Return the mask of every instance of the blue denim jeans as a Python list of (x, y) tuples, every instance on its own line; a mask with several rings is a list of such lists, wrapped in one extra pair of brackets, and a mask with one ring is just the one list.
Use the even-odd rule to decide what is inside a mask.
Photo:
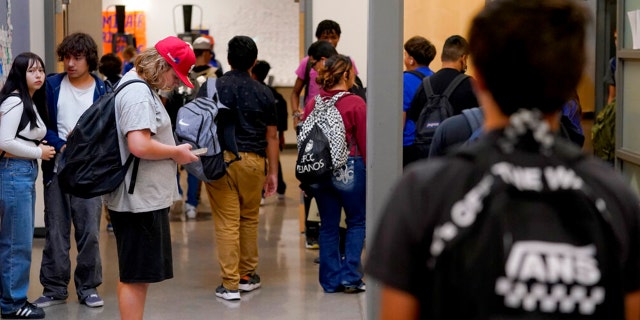
[[(197, 177), (191, 174), (187, 173), (187, 196), (186, 203), (187, 203), (196, 207), (198, 206), (200, 200), (201, 182)], [(180, 182), (180, 171), (178, 171), (177, 176), (178, 190), (180, 195), (183, 196), (183, 191)]]
[(60, 189), (57, 173), (49, 184), (45, 185), (44, 194), (45, 213), (44, 220), (46, 229), (40, 276), (40, 282), (44, 288), (43, 295), (64, 299), (68, 297), (67, 288), (70, 280), (71, 266), (69, 253), (70, 247), (71, 225), (74, 225), (74, 234), (77, 250), (76, 267), (74, 273), (74, 278), (77, 296), (80, 301), (92, 294), (97, 293), (96, 287), (102, 283), (102, 268), (99, 247), (99, 228), (102, 209), (102, 202), (101, 197), (85, 199), (66, 194)]
[[(320, 253), (319, 281), (325, 292), (334, 292), (339, 291), (345, 286), (357, 286), (361, 284), (363, 275), (361, 267), (361, 256), (365, 239), (366, 205), (366, 174), (364, 162), (361, 157), (349, 157), (345, 167), (336, 171), (331, 179), (309, 186), (316, 200), (321, 220), (319, 237)], [(347, 229), (346, 233), (344, 259), (341, 254), (339, 247), (340, 240), (339, 229), (341, 214), (343, 207), (345, 212)]]
[(3, 314), (15, 312), (19, 308), (23, 306), (27, 300), (27, 293), (29, 282), (34, 224), (35, 200), (35, 182), (38, 172), (37, 162), (33, 160), (26, 160), (10, 158), (5, 158), (0, 161), (0, 214), (2, 214), (0, 225), (0, 309)]

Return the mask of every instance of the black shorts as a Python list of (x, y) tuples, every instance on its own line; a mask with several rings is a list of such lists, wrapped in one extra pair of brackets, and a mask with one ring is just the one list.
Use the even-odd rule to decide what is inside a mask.
[(121, 212), (109, 210), (115, 237), (116, 237), (120, 279), (124, 283), (154, 283), (173, 278), (171, 240), (169, 221), (169, 208), (154, 211), (141, 213)]

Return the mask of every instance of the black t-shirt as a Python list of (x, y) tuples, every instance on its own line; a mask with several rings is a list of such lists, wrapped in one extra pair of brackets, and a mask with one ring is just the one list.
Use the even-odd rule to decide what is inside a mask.
[(276, 110), (277, 122), (277, 130), (280, 132), (285, 132), (288, 128), (288, 110), (286, 101), (282, 95), (274, 88), (265, 84), (271, 91), (275, 99)]
[[(461, 157), (447, 156), (416, 163), (406, 168), (405, 173), (390, 196), (382, 217), (367, 258), (366, 272), (387, 286), (409, 293), (417, 299), (422, 308), (437, 303), (428, 299), (431, 269), (426, 265), (431, 257), (430, 250), (435, 227), (450, 213), (453, 204), (464, 196), (482, 177), (476, 166)], [(620, 242), (621, 247), (620, 258), (623, 270), (622, 275), (626, 293), (640, 289), (640, 210), (638, 198), (633, 194), (620, 177), (601, 161), (589, 157), (577, 164), (573, 168), (594, 193), (602, 198), (611, 213), (611, 224)], [(483, 140), (495, 141), (501, 133), (493, 131), (484, 136), (476, 143), (483, 143)], [(563, 147), (576, 148), (566, 143)], [(487, 152), (495, 151), (487, 148)], [(483, 277), (483, 273), (476, 276)], [(427, 316), (422, 314), (423, 319)]]
[(216, 81), (216, 87), (219, 94), (220, 100), (223, 104), (236, 112), (232, 114), (235, 118), (236, 128), (236, 143), (240, 152), (250, 152), (258, 154), (262, 156), (266, 156), (266, 145), (267, 147), (266, 134), (267, 126), (277, 126), (275, 100), (270, 90), (265, 86), (259, 82), (251, 78), (248, 72), (243, 72), (235, 70), (231, 70)]
[[(471, 85), (471, 78), (469, 77), (460, 83), (450, 96), (449, 100), (453, 108), (454, 115), (460, 114), (465, 109), (478, 107), (479, 105)], [(449, 68), (444, 68), (429, 77), (432, 88), (435, 94), (440, 94), (444, 92), (447, 87), (460, 72), (457, 70)], [(407, 113), (407, 119), (417, 122), (419, 115), (427, 100), (426, 94), (422, 84), (421, 84), (416, 91), (410, 107)]]

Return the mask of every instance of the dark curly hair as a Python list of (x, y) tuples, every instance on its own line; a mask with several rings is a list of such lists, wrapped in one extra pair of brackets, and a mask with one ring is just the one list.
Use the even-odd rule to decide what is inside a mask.
[(57, 49), (58, 60), (63, 61), (66, 56), (84, 56), (88, 64), (90, 73), (97, 70), (99, 60), (97, 44), (91, 36), (85, 33), (81, 33), (77, 32), (69, 35), (62, 40)]

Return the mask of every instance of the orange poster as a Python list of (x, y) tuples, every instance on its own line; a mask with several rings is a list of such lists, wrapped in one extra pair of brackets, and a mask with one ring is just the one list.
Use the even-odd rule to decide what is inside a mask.
[[(125, 33), (130, 34), (135, 38), (136, 48), (139, 53), (146, 48), (146, 20), (144, 11), (132, 11), (125, 14)], [(112, 46), (113, 36), (117, 31), (116, 16), (115, 11), (103, 11), (103, 52), (104, 54), (112, 52), (113, 50)], [(116, 53), (120, 54), (127, 44), (126, 39), (118, 39), (116, 47)]]

